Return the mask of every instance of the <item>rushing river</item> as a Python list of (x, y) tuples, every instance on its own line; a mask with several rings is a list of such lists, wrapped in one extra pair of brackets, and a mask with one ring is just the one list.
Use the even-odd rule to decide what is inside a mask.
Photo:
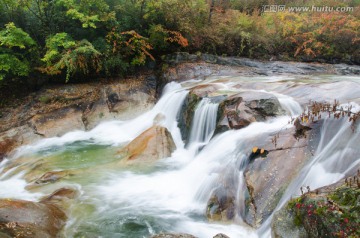
[[(243, 222), (242, 215), (244, 204), (244, 172), (241, 166), (247, 159), (250, 149), (256, 142), (263, 143), (264, 139), (280, 130), (292, 127), (288, 122), (289, 118), (301, 114), (309, 100), (325, 100), (331, 102), (336, 99), (345, 105), (351, 102), (353, 111), (359, 110), (360, 98), (360, 77), (330, 76), (320, 76), (236, 77), (211, 77), (205, 80), (192, 80), (181, 83), (170, 83), (164, 88), (163, 95), (153, 109), (134, 119), (127, 121), (112, 121), (104, 122), (90, 131), (72, 131), (61, 137), (43, 139), (37, 143), (19, 148), (13, 156), (4, 160), (0, 165), (0, 197), (35, 201), (59, 188), (70, 187), (80, 191), (80, 196), (69, 206), (69, 219), (63, 233), (64, 237), (147, 237), (160, 232), (188, 233), (201, 238), (209, 238), (218, 233), (223, 233), (232, 238), (245, 237), (270, 237), (270, 216), (257, 231)], [(319, 142), (313, 157), (300, 171), (296, 178), (289, 185), (278, 205), (277, 210), (292, 197), (299, 194), (299, 187), (308, 185), (313, 189), (335, 182), (360, 165), (360, 129), (353, 130), (350, 123), (345, 119), (337, 120), (325, 119), (318, 138)], [(190, 88), (202, 84), (212, 84), (220, 88), (211, 96), (230, 95), (240, 92), (260, 93), (269, 93), (277, 97), (281, 105), (288, 114), (263, 122), (255, 122), (240, 130), (232, 130), (213, 136), (219, 102), (210, 98), (203, 98), (196, 108), (188, 143), (183, 142), (178, 124), (179, 113)], [(155, 165), (126, 167), (105, 166), (119, 159), (116, 152), (152, 125), (159, 112), (166, 116), (160, 123), (170, 131), (177, 148), (171, 157), (158, 161)], [(232, 176), (235, 185), (237, 206), (239, 211), (232, 223), (208, 222), (205, 214), (206, 206), (212, 191), (218, 186), (219, 177), (225, 174)], [(60, 170), (76, 171), (75, 175), (51, 184), (29, 187), (25, 179), (38, 177), (46, 172)]]

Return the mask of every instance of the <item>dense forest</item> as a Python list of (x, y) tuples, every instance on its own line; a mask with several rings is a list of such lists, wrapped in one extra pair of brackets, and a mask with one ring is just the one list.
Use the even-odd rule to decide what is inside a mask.
[[(140, 67), (154, 61), (161, 61), (161, 56), (173, 52), (182, 51), (199, 54), (204, 53), (228, 56), (240, 56), (261, 59), (268, 59), (331, 62), (332, 63), (342, 62), (356, 64), (360, 63), (360, 0), (341, 1), (329, 0), (298, 0), (284, 1), (260, 0), (256, 1), (240, 0), (0, 0), (0, 79), (2, 84), (23, 78), (48, 77), (64, 82), (80, 79), (120, 76), (130, 74)], [(349, 11), (289, 11), (290, 6), (322, 6), (351, 7)], [(286, 4), (285, 10), (276, 12), (265, 12), (263, 6), (268, 4)]]

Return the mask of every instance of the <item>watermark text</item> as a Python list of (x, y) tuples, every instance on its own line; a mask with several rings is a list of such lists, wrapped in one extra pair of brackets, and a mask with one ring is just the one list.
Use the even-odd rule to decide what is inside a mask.
[(354, 7), (346, 6), (340, 6), (336, 7), (330, 6), (291, 6), (287, 7), (286, 5), (263, 5), (262, 8), (262, 12), (266, 13), (287, 12), (352, 12), (354, 11)]

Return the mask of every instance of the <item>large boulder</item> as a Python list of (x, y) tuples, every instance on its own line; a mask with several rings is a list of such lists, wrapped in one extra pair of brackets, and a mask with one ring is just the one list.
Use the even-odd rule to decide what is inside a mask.
[(66, 216), (64, 212), (54, 205), (20, 200), (1, 199), (0, 202), (0, 237), (42, 238), (53, 237), (60, 237), (59, 233), (65, 224)]
[(226, 99), (219, 104), (218, 114), (217, 119), (217, 124), (216, 128), (215, 133), (220, 133), (230, 129), (239, 129), (243, 128), (247, 126), (251, 123), (257, 121), (266, 121), (268, 118), (277, 116), (285, 113), (280, 104), (279, 100), (274, 96), (270, 94), (266, 93), (256, 92), (258, 93), (247, 92), (243, 92), (231, 96)]
[(306, 131), (303, 137), (295, 137), (296, 131), (295, 127), (280, 132), (273, 137), (267, 139), (267, 142), (263, 146), (265, 152), (263, 159), (261, 156), (253, 158), (246, 167), (244, 172), (246, 185), (249, 193), (246, 203), (245, 222), (254, 227), (259, 227), (266, 218), (270, 216), (276, 207), (289, 183), (290, 183), (314, 152), (317, 145), (317, 134), (321, 123), (311, 126), (314, 128), (310, 131)]
[(156, 125), (155, 125), (150, 128), (141, 134), (132, 141), (126, 146), (119, 151), (118, 153), (122, 159), (121, 163), (131, 164), (152, 162), (171, 156), (171, 154), (176, 148), (175, 144), (170, 133), (166, 128)]

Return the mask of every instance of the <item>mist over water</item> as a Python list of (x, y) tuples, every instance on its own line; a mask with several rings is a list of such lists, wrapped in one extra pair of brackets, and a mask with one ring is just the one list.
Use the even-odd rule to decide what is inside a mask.
[[(162, 96), (153, 109), (132, 120), (103, 122), (91, 131), (74, 131), (58, 137), (44, 139), (34, 144), (21, 147), (12, 157), (0, 163), (0, 197), (37, 201), (40, 197), (50, 193), (61, 186), (69, 186), (78, 188), (82, 195), (76, 200), (69, 215), (69, 220), (64, 231), (65, 237), (145, 237), (162, 232), (185, 232), (203, 238), (213, 237), (216, 233), (223, 233), (231, 237), (270, 237), (270, 216), (257, 231), (243, 222), (245, 206), (245, 192), (244, 172), (252, 146), (266, 143), (266, 139), (278, 132), (293, 127), (288, 121), (304, 111), (304, 102), (310, 100), (315, 87), (320, 89), (314, 96), (328, 100), (326, 92), (340, 86), (337, 81), (326, 76), (321, 83), (308, 82), (296, 78), (281, 78), (267, 77), (255, 78), (227, 77), (218, 82), (215, 77), (207, 80), (220, 85), (218, 94), (231, 95), (240, 92), (267, 93), (276, 97), (287, 114), (261, 122), (254, 122), (242, 129), (228, 131), (214, 136), (219, 103), (212, 100), (211, 96), (203, 98), (195, 108), (189, 139), (187, 144), (182, 140), (178, 122), (181, 109), (191, 86), (207, 83), (207, 81), (193, 81), (180, 84), (173, 82), (164, 87)], [(291, 197), (299, 195), (301, 186), (308, 186), (312, 189), (333, 183), (342, 178), (360, 165), (359, 130), (354, 131), (346, 119), (335, 120), (331, 118), (325, 118), (322, 122), (315, 154), (301, 170), (285, 191), (275, 210), (280, 209)], [(115, 152), (154, 124), (166, 127), (172, 135), (177, 148), (170, 157), (157, 162), (154, 166), (97, 170), (96, 167), (116, 160)], [(208, 222), (205, 214), (208, 201), (213, 191), (222, 186), (224, 180), (232, 181), (236, 202), (237, 213), (233, 224), (217, 222)], [(41, 164), (40, 168), (53, 170), (95, 168), (78, 178), (71, 178), (61, 182), (47, 185), (34, 191), (26, 189), (28, 183), (23, 176), (32, 171), (34, 164)], [(342, 93), (339, 100), (345, 104), (352, 98), (353, 110), (357, 110), (360, 93), (347, 85), (358, 84), (358, 79), (344, 79), (350, 98), (346, 98), (346, 94)], [(16, 161), (25, 161), (20, 164)]]

